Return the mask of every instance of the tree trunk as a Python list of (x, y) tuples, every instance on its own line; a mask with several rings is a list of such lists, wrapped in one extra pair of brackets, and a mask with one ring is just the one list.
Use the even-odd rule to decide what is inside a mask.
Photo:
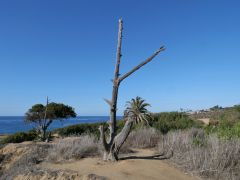
[(123, 128), (119, 134), (115, 137), (114, 142), (114, 146), (111, 147), (114, 147), (113, 151), (116, 156), (116, 159), (118, 159), (117, 157), (120, 150), (120, 149), (126, 140), (132, 129), (133, 123), (133, 121), (129, 119), (128, 119), (125, 124)]
[(41, 133), (41, 137), (40, 137), (42, 141), (45, 141), (46, 139), (47, 123), (47, 113), (49, 101), (48, 96), (47, 97), (46, 107), (44, 115), (43, 124), (41, 126), (41, 131), (40, 129)]
[(110, 144), (112, 143), (116, 134), (116, 119), (117, 105), (118, 89), (120, 84), (119, 81), (119, 73), (121, 57), (122, 56), (121, 54), (122, 38), (123, 22), (121, 18), (119, 21), (118, 39), (117, 49), (116, 58), (116, 62), (114, 75), (113, 86), (112, 94), (112, 98), (110, 106), (110, 127), (109, 125), (110, 131)]
[(40, 137), (42, 141), (45, 141), (46, 139), (46, 129), (47, 131), (46, 127), (42, 127), (41, 130), (41, 137)]
[(103, 159), (105, 160), (116, 161), (118, 160), (118, 156), (120, 149), (126, 140), (131, 131), (133, 123), (133, 122), (134, 121), (129, 118), (126, 122), (123, 128), (120, 133), (116, 136), (115, 136), (114, 140), (111, 145), (106, 143), (103, 126), (100, 126), (100, 130), (101, 138), (103, 144), (105, 148), (104, 147)]
[(154, 59), (161, 51), (166, 50), (163, 46), (158, 49), (157, 51), (144, 61), (122, 76), (120, 78), (119, 70), (120, 72), (120, 65), (122, 54), (121, 55), (122, 38), (123, 22), (121, 18), (119, 21), (118, 38), (118, 40), (116, 58), (116, 62), (114, 75), (113, 84), (112, 97), (111, 101), (106, 99), (105, 100), (110, 106), (110, 118), (109, 125), (110, 135), (108, 141), (106, 140), (105, 136), (104, 127), (102, 126), (99, 127), (100, 132), (101, 136), (102, 146), (103, 144), (104, 152), (103, 159), (105, 160), (109, 160), (114, 161), (118, 160), (118, 154), (121, 147), (127, 138), (132, 128), (133, 122), (130, 118), (128, 118), (121, 132), (116, 136), (116, 119), (118, 91), (120, 84), (124, 79), (128, 77), (133, 73)]

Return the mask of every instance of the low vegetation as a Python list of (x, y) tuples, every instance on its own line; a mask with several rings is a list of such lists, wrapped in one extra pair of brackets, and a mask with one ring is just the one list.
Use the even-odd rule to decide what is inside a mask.
[[(182, 112), (176, 112), (152, 114), (147, 123), (134, 124), (133, 129), (125, 143), (121, 149), (119, 154), (133, 152), (134, 148), (155, 148), (158, 154), (162, 154), (178, 166), (192, 174), (211, 179), (239, 179), (240, 175), (240, 123), (240, 112), (238, 109), (239, 105), (231, 108), (214, 109), (210, 111), (217, 111), (221, 114), (214, 113), (219, 119), (215, 118), (216, 124), (204, 125), (200, 122), (195, 120), (194, 117)], [(100, 123), (74, 125), (54, 130), (51, 134), (59, 134), (61, 138), (55, 139), (53, 143), (44, 145), (36, 145), (30, 154), (24, 156), (17, 162), (12, 165), (14, 166), (5, 172), (1, 169), (0, 179), (8, 176), (12, 177), (18, 173), (33, 172), (42, 172), (36, 168), (33, 170), (35, 165), (44, 161), (49, 161), (55, 163), (66, 161), (72, 161), (87, 157), (101, 157), (103, 151), (99, 141), (99, 133), (98, 129), (100, 125), (107, 124), (104, 122)], [(16, 143), (35, 140), (39, 137), (35, 130), (27, 132), (22, 132), (14, 134), (2, 139), (1, 143)], [(0, 164), (7, 162), (13, 154), (0, 156)], [(125, 124), (124, 120), (118, 120), (117, 125), (121, 129)]]
[[(13, 179), (18, 175), (22, 175), (29, 174), (29, 173), (36, 174), (42, 172), (42, 170), (35, 166), (43, 161), (44, 161), (46, 155), (48, 150), (49, 146), (48, 144), (34, 144), (34, 145), (30, 147), (29, 146), (30, 150), (28, 153), (23, 150), (23, 154), (20, 155), (18, 151), (18, 158), (14, 157), (14, 154), (16, 157), (16, 152), (14, 152), (15, 150), (12, 151), (5, 155), (4, 156), (2, 160), (0, 171), (0, 179), (8, 180), (12, 180)], [(11, 160), (11, 164), (10, 168), (4, 168), (4, 166), (10, 162)], [(19, 148), (18, 150), (22, 148), (24, 149), (24, 147), (17, 147)]]
[(236, 105), (232, 107), (227, 107), (223, 108), (217, 105), (213, 107), (208, 110), (200, 110), (199, 112), (191, 114), (190, 117), (194, 119), (208, 118), (213, 121), (220, 121), (225, 120), (232, 121), (236, 121), (240, 120), (240, 105)]
[(57, 142), (57, 143), (51, 145), (51, 146), (48, 151), (47, 159), (50, 161), (54, 162), (67, 161), (65, 160), (80, 159), (86, 157), (92, 157), (100, 155), (101, 153), (99, 146), (99, 143), (96, 137), (88, 135), (83, 135), (79, 137), (74, 137), (62, 139)]
[[(240, 138), (240, 107), (238, 104), (237, 106), (219, 109), (218, 110), (214, 110), (215, 115), (216, 116), (209, 119), (213, 121), (216, 123), (210, 123), (210, 125), (205, 127), (206, 132), (209, 134), (216, 134), (216, 136), (222, 139), (229, 139), (236, 138)], [(213, 112), (208, 112), (211, 113)]]
[(172, 130), (185, 129), (193, 127), (199, 127), (199, 128), (203, 126), (203, 123), (199, 121), (196, 121), (194, 120), (185, 113), (181, 112), (162, 112), (164, 113), (160, 113), (152, 114), (152, 120), (150, 123), (151, 126), (161, 131), (161, 133), (165, 134)]
[[(149, 126), (154, 128), (158, 130), (162, 133), (164, 134), (171, 130), (184, 129), (194, 127), (202, 127), (204, 123), (197, 121), (195, 121), (191, 118), (185, 113), (177, 112), (171, 112), (167, 113), (162, 113), (150, 114), (152, 115), (148, 119)], [(78, 136), (82, 134), (91, 134), (95, 135), (99, 138), (99, 131), (98, 129), (100, 125), (102, 125), (106, 126), (107, 122), (100, 122), (102, 123), (81, 124), (73, 125), (61, 128), (54, 130), (52, 134), (56, 133), (60, 135), (62, 137), (74, 136)], [(120, 120), (118, 122), (117, 120), (117, 125), (119, 132), (123, 127), (125, 123), (125, 121), (124, 120)], [(133, 125), (133, 129), (142, 128), (140, 127), (147, 126), (145, 122), (142, 123)]]
[[(97, 137), (93, 135), (81, 135), (77, 137), (69, 137), (61, 138), (52, 143), (41, 143), (35, 142), (26, 146), (30, 148), (27, 152), (20, 156), (18, 160), (11, 164), (11, 168), (5, 169), (4, 168), (0, 169), (0, 179), (14, 179), (17, 175), (22, 174), (31, 174), (37, 176), (44, 172), (48, 174), (55, 177), (57, 172), (52, 172), (46, 169), (39, 169), (38, 164), (44, 162), (60, 163), (61, 162), (78, 160), (82, 158), (91, 157), (100, 157), (102, 153), (102, 149), (100, 145)], [(121, 149), (120, 153), (128, 153), (133, 151), (129, 148), (151, 148), (157, 146), (158, 138), (162, 136), (159, 132), (152, 128), (144, 128), (141, 130), (139, 128), (131, 132), (125, 146)], [(0, 156), (0, 164), (8, 163), (15, 154), (11, 152), (9, 154)], [(24, 146), (21, 146), (21, 143), (16, 145), (24, 149)]]
[[(63, 139), (58, 140), (58, 142), (51, 145), (48, 152), (47, 160), (53, 162), (58, 162), (71, 160), (82, 159), (80, 158), (91, 157), (100, 156), (102, 153), (102, 149), (96, 136), (92, 135), (80, 135), (82, 136), (74, 137), (70, 137)], [(122, 148), (120, 152), (121, 153), (127, 153), (132, 152), (131, 148), (151, 148), (156, 147), (158, 141), (161, 136), (161, 135), (156, 129), (152, 128), (147, 128), (139, 129), (139, 128), (131, 132), (126, 142)]]
[(154, 128), (149, 128), (143, 127), (145, 128), (139, 128), (131, 132), (126, 142), (126, 144), (124, 144), (124, 147), (137, 148), (152, 148), (156, 146), (159, 140), (162, 136), (161, 133)]
[(221, 139), (225, 139), (240, 138), (240, 122), (233, 122), (225, 120), (222, 121), (221, 120), (217, 126), (213, 125), (208, 125), (210, 126), (205, 127), (206, 132), (209, 134), (216, 134), (217, 137)]
[(240, 154), (240, 139), (223, 140), (218, 138), (213, 133), (209, 136), (206, 135), (203, 130), (199, 129), (190, 129), (192, 130), (170, 132), (164, 136), (162, 141), (159, 141), (158, 149), (160, 153), (168, 154), (172, 154), (171, 160), (175, 163), (189, 172), (199, 175), (204, 178), (217, 179), (239, 179), (240, 175), (240, 162), (239, 158)]
[(91, 134), (96, 136), (99, 137), (99, 131), (98, 129), (100, 125), (107, 124), (104, 122), (100, 123), (95, 123), (87, 124), (89, 123), (83, 124), (81, 124), (73, 125), (61, 128), (54, 130), (53, 133), (56, 133), (62, 137), (75, 136), (79, 136), (83, 134)]
[(18, 132), (14, 134), (10, 135), (7, 136), (1, 139), (0, 144), (15, 143), (20, 143), (26, 141), (32, 141), (36, 139), (37, 139), (38, 135), (36, 132), (37, 131), (32, 130), (28, 132)]

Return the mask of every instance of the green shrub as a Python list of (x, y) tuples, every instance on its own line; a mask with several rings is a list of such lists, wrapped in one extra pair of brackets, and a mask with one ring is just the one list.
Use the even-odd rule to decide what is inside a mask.
[(2, 139), (1, 142), (2, 144), (11, 143), (20, 143), (26, 141), (31, 141), (35, 140), (38, 136), (35, 130), (31, 130), (28, 132), (18, 132), (14, 134), (8, 136)]
[(106, 127), (106, 123), (104, 122), (100, 123), (95, 123), (87, 124), (89, 123), (84, 124), (80, 124), (74, 125), (69, 126), (57, 129), (52, 132), (56, 133), (60, 134), (59, 135), (63, 137), (75, 135), (88, 134), (92, 134), (98, 136), (99, 136), (99, 131), (98, 129), (100, 125), (105, 125)]
[[(87, 134), (91, 134), (96, 136), (98, 137), (100, 136), (99, 127), (100, 125), (104, 125), (105, 131), (106, 131), (110, 130), (108, 128), (107, 122), (101, 122), (97, 123), (92, 123), (80, 124), (68, 126), (61, 128), (53, 130), (53, 133), (58, 133), (59, 135), (63, 137), (77, 135)], [(125, 122), (122, 120), (118, 120), (117, 123), (118, 133), (123, 127)]]
[(233, 127), (233, 132), (236, 137), (240, 137), (240, 122), (237, 122)]
[(165, 134), (171, 130), (185, 129), (193, 127), (202, 127), (203, 123), (199, 121), (195, 121), (189, 117), (186, 113), (178, 112), (164, 112), (162, 113), (153, 114), (152, 116), (153, 118), (151, 122), (150, 123), (151, 126), (154, 127), (159, 130), (164, 134)]
[(210, 125), (206, 127), (205, 128), (206, 133), (209, 134), (216, 134), (219, 138), (224, 139), (240, 138), (240, 122), (236, 122), (223, 120), (224, 121), (220, 121), (219, 125), (215, 126)]

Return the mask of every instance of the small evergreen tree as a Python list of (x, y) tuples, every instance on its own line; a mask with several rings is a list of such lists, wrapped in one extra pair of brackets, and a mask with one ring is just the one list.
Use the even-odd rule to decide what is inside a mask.
[(76, 114), (73, 108), (67, 105), (65, 105), (61, 103), (55, 103), (53, 102), (49, 103), (47, 98), (47, 102), (45, 106), (42, 104), (36, 104), (34, 105), (26, 112), (25, 117), (25, 122), (35, 124), (36, 128), (38, 131), (40, 135), (41, 140), (45, 141), (46, 140), (48, 139), (47, 134), (47, 130), (48, 128), (54, 120), (63, 120), (72, 117), (76, 117)]

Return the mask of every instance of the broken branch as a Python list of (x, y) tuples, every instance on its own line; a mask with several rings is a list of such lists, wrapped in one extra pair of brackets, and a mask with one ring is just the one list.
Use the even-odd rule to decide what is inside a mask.
[(163, 45), (161, 48), (160, 48), (151, 56), (137, 66), (135, 67), (130, 71), (125, 74), (121, 77), (119, 78), (119, 82), (123, 81), (123, 80), (139, 69), (143, 66), (148, 63), (162, 51), (166, 50), (165, 49)]
[(104, 101), (111, 106), (112, 106), (112, 102), (109, 100), (105, 98), (104, 97)]

